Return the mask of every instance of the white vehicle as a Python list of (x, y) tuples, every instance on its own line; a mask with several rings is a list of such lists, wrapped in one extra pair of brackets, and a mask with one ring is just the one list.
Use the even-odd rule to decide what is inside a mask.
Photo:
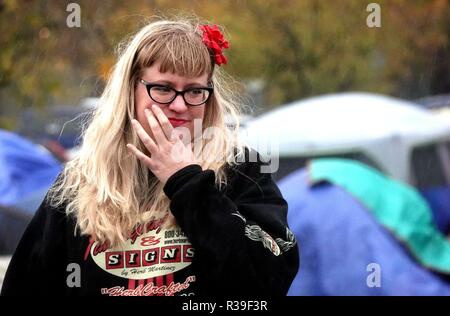
[(417, 100), (417, 102), (429, 110), (434, 114), (450, 123), (450, 94), (443, 94), (441, 95), (436, 95), (423, 98)]
[(442, 120), (411, 102), (380, 95), (365, 93), (341, 93), (315, 97), (295, 102), (269, 112), (249, 122), (243, 131), (243, 135), (249, 145), (264, 154), (270, 145), (279, 147), (270, 149), (272, 160), (275, 154), (279, 154), (279, 170), (274, 176), (278, 179), (297, 169), (303, 167), (308, 159), (319, 157), (337, 157), (358, 159), (399, 180), (421, 187), (450, 184), (450, 123)]

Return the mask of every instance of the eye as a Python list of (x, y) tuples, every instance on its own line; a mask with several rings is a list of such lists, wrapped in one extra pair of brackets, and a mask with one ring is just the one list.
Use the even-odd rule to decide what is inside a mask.
[(158, 93), (170, 93), (171, 91), (172, 90), (168, 87), (164, 86), (156, 86), (152, 87), (152, 89), (153, 90)]
[(199, 88), (200, 89), (193, 89), (188, 92), (192, 95), (200, 95), (204, 93), (204, 90)]

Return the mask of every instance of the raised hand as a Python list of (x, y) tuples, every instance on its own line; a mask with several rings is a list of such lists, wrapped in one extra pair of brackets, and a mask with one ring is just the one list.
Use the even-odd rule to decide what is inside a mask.
[(139, 150), (132, 144), (127, 144), (127, 148), (150, 169), (153, 173), (161, 182), (165, 184), (170, 176), (179, 170), (191, 164), (196, 164), (195, 157), (193, 153), (191, 144), (185, 145), (177, 135), (176, 131), (170, 123), (167, 117), (157, 105), (152, 105), (152, 111), (146, 109), (145, 114), (152, 132), (153, 138), (148, 134), (137, 120), (133, 119), (132, 124), (142, 142), (151, 155), (148, 156)]

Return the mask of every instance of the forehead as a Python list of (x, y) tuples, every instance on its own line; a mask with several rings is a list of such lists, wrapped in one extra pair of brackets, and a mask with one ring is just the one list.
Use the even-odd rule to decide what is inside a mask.
[(175, 84), (179, 83), (180, 84), (187, 84), (192, 83), (207, 84), (208, 74), (204, 74), (199, 76), (192, 76), (180, 75), (176, 73), (168, 72), (160, 72), (160, 63), (155, 63), (153, 66), (147, 67), (142, 70), (142, 78), (147, 81), (154, 81), (158, 80), (163, 81), (167, 81)]

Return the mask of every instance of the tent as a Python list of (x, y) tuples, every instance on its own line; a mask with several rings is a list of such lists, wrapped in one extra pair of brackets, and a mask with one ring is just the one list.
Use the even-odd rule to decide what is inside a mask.
[(22, 234), (44, 197), (46, 192), (54, 181), (62, 168), (61, 163), (56, 159), (44, 148), (34, 144), (14, 133), (2, 130), (0, 130), (0, 255), (8, 254), (12, 254)]
[[(285, 178), (279, 183), (281, 191), (289, 206), (288, 221), (290, 227), (297, 239), (300, 252), (300, 268), (289, 290), (290, 295), (450, 295), (450, 243), (438, 230), (427, 204), (414, 188), (388, 178), (375, 170), (356, 162), (330, 159), (312, 161), (308, 168), (299, 170)], [(347, 177), (351, 173), (356, 177)]]
[(4, 130), (0, 130), (0, 205), (12, 206), (20, 200), (24, 199), (27, 195), (32, 194), (37, 191), (49, 188), (62, 168), (61, 163), (56, 159), (44, 148), (32, 143), (16, 134)]

